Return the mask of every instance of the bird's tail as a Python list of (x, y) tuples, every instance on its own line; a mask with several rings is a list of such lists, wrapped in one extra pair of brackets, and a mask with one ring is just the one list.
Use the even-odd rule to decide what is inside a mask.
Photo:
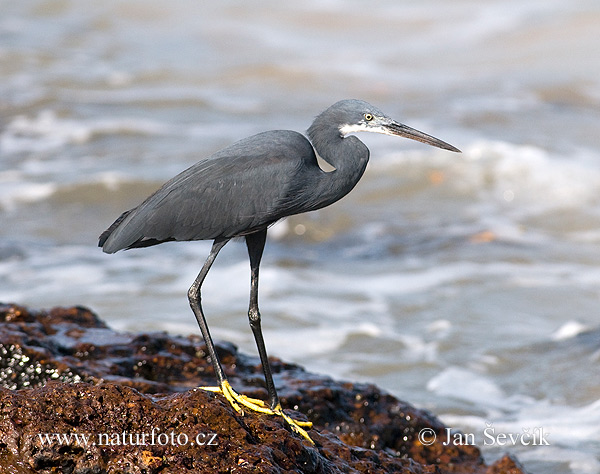
[[(107, 229), (100, 235), (98, 245), (99, 247), (103, 247), (108, 239), (111, 235), (119, 226), (126, 217), (130, 214), (132, 210), (128, 210), (123, 213), (112, 223), (108, 229)], [(106, 251), (108, 249), (102, 249)], [(112, 251), (108, 253), (113, 253)]]

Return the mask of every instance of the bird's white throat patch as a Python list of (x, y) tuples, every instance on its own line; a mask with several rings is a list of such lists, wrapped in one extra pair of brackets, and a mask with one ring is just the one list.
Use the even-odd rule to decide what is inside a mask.
[(390, 134), (388, 130), (383, 127), (372, 124), (362, 123), (356, 124), (344, 124), (339, 127), (340, 133), (343, 138), (352, 133), (361, 132), (372, 132), (386, 134)]

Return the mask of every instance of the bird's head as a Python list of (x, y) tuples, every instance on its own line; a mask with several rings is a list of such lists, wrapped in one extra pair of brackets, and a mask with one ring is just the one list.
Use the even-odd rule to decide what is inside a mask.
[(372, 132), (408, 138), (430, 145), (455, 152), (461, 152), (457, 148), (445, 142), (427, 134), (407, 126), (394, 120), (386, 115), (378, 109), (365, 101), (357, 100), (342, 100), (331, 106), (325, 113), (329, 112), (334, 116), (336, 121), (339, 125), (340, 136), (344, 137), (351, 133), (360, 132)]

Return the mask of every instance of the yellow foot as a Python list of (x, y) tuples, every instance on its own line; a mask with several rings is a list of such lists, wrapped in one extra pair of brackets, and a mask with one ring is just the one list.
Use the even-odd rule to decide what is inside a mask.
[(199, 387), (200, 389), (223, 394), (237, 412), (243, 415), (244, 413), (240, 405), (243, 405), (251, 410), (267, 414), (274, 414), (274, 412), (261, 400), (248, 397), (234, 391), (228, 381), (224, 381), (222, 386), (208, 387)]
[(282, 417), (290, 426), (292, 430), (296, 432), (302, 436), (313, 445), (315, 444), (310, 437), (304, 428), (312, 428), (312, 422), (306, 422), (294, 420), (284, 413), (280, 404), (275, 408), (274, 413)]
[(304, 428), (311, 428), (313, 423), (294, 420), (283, 412), (281, 405), (279, 405), (273, 410), (267, 406), (265, 402), (261, 400), (248, 397), (234, 391), (228, 381), (223, 381), (222, 386), (208, 387), (199, 387), (200, 389), (223, 394), (236, 411), (242, 415), (244, 414), (243, 409), (239, 406), (241, 405), (251, 410), (265, 414), (281, 416), (290, 426), (296, 432), (301, 435), (313, 445), (314, 443)]

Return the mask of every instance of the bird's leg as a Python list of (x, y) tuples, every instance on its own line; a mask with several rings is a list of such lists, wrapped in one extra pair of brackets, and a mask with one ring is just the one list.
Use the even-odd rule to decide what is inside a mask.
[(281, 405), (275, 387), (263, 337), (261, 327), (261, 316), (258, 307), (258, 290), (259, 268), (266, 239), (266, 228), (265, 230), (246, 236), (246, 241), (250, 260), (251, 272), (251, 282), (250, 301), (248, 313), (249, 323), (253, 333), (257, 346), (265, 378), (269, 401), (269, 405), (272, 410)]
[(250, 326), (252, 330), (257, 346), (265, 378), (269, 401), (269, 406), (273, 414), (276, 414), (283, 417), (288, 424), (297, 432), (313, 444), (313, 442), (303, 427), (312, 427), (312, 422), (302, 422), (294, 420), (284, 413), (275, 387), (263, 337), (261, 327), (261, 317), (258, 306), (258, 292), (259, 270), (260, 263), (266, 240), (267, 230), (263, 230), (246, 236), (246, 241), (249, 255), (251, 270), (251, 282), (250, 301), (248, 314)]
[(218, 384), (216, 387), (200, 387), (201, 389), (216, 392), (222, 393), (238, 413), (243, 414), (240, 404), (254, 410), (271, 414), (274, 412), (265, 405), (263, 401), (249, 398), (238, 394), (234, 391), (228, 381), (216, 352), (201, 305), (201, 287), (211, 267), (219, 252), (230, 239), (223, 240), (215, 240), (212, 247), (209, 255), (203, 267), (192, 285), (188, 291), (188, 297), (191, 308), (196, 318), (206, 345), (210, 359), (214, 369)]
[[(200, 272), (191, 286), (188, 291), (188, 298), (190, 306), (196, 318), (198, 323), (209, 354), (210, 360), (213, 366), (219, 387), (215, 387), (213, 391), (220, 391), (223, 384), (227, 382), (225, 374), (217, 355), (201, 305), (201, 287), (213, 263), (219, 252), (229, 240), (215, 240), (208, 256)], [(201, 388), (212, 389), (211, 387), (203, 387)]]

